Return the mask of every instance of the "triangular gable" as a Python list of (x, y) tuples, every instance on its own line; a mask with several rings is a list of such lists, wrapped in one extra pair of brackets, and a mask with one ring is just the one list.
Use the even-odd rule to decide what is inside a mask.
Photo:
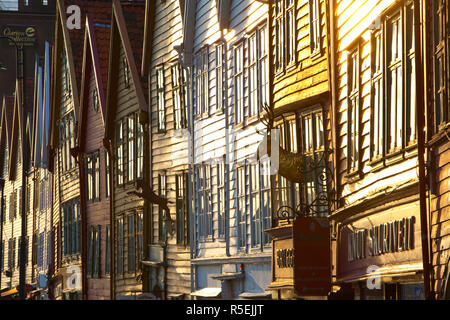
[(81, 86), (81, 91), (79, 123), (78, 135), (80, 138), (78, 142), (78, 146), (83, 146), (85, 135), (81, 133), (85, 130), (85, 122), (87, 115), (89, 103), (87, 102), (89, 89), (91, 80), (87, 71), (91, 69), (95, 76), (97, 92), (99, 96), (100, 110), (102, 116), (103, 124), (105, 126), (106, 116), (106, 94), (108, 71), (108, 64), (104, 62), (104, 58), (109, 57), (110, 33), (111, 25), (104, 23), (106, 22), (100, 23), (88, 15), (86, 18), (86, 26), (84, 42), (85, 43), (83, 53), (83, 65), (82, 70), (83, 76)]
[[(12, 117), (14, 105), (14, 96), (4, 96), (3, 99), (1, 116), (0, 123), (0, 150), (2, 151), (0, 154), (0, 162), (1, 170), (3, 170), (3, 165), (4, 161), (9, 159), (10, 155), (9, 148), (10, 144), (12, 121)], [(7, 154), (4, 152), (6, 148), (8, 150)], [(9, 173), (7, 172), (2, 174), (4, 176)], [(9, 168), (9, 161), (8, 166)]]
[(217, 8), (219, 25), (220, 29), (228, 29), (230, 24), (231, 5), (232, 1), (233, 0), (217, 0), (216, 3)]
[[(146, 85), (142, 80), (139, 73), (142, 56), (142, 47), (138, 44), (143, 40), (144, 22), (144, 17), (145, 11), (141, 10), (144, 3), (136, 2), (128, 2), (121, 5), (120, 0), (113, 0), (113, 7), (111, 25), (111, 52), (118, 52), (121, 45), (124, 50), (125, 54), (130, 70), (131, 80), (133, 82), (141, 113), (144, 114), (147, 112), (146, 92)], [(111, 97), (113, 90), (113, 86), (116, 86), (118, 68), (119, 62), (117, 60), (120, 55), (111, 53), (109, 63), (109, 70), (107, 96), (107, 107), (106, 136), (112, 139), (113, 124), (116, 107), (111, 101)], [(137, 25), (130, 21), (126, 22), (124, 12), (130, 15), (134, 15)], [(129, 39), (133, 37), (133, 42)], [(142, 117), (142, 121), (147, 121)]]
[(21, 155), (18, 154), (20, 145), (19, 144), (19, 138), (21, 135), (21, 129), (22, 125), (20, 108), (21, 104), (21, 95), (16, 93), (21, 92), (21, 83), (18, 81), (16, 81), (16, 91), (14, 102), (13, 116), (11, 132), (10, 148), (9, 165), (8, 164), (9, 170), (9, 180), (13, 180), (15, 176), (16, 171), (17, 157)]
[(153, 35), (155, 18), (156, 6), (156, 1), (152, 0), (146, 0), (146, 5), (145, 12), (146, 10), (144, 31), (143, 50), (142, 63), (141, 72), (142, 76), (146, 76), (148, 74), (149, 64), (150, 66), (151, 57), (153, 49)]

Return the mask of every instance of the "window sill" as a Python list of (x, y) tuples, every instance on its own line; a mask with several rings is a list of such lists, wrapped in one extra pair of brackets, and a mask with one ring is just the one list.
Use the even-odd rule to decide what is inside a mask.
[(213, 242), (214, 240), (212, 236), (207, 236), (209, 237), (205, 237), (199, 238), (199, 243), (204, 243)]
[(310, 59), (313, 61), (321, 57), (322, 57), (323, 53), (322, 55), (322, 50), (323, 49), (319, 48), (315, 50), (310, 54)]
[(359, 169), (354, 169), (350, 171), (347, 171), (346, 177), (346, 181), (350, 183), (355, 182), (363, 177)]
[(233, 127), (236, 129), (240, 129), (245, 127), (245, 125), (244, 121), (238, 123)]
[(297, 63), (295, 62), (293, 62), (288, 65), (287, 66), (285, 70), (285, 74), (289, 73), (297, 68)]
[(258, 114), (254, 115), (253, 115), (247, 119), (247, 126), (253, 125), (257, 123), (259, 123), (259, 118)]
[(222, 108), (218, 108), (215, 112), (214, 114), (218, 116), (223, 115), (224, 113), (224, 107), (220, 107)]

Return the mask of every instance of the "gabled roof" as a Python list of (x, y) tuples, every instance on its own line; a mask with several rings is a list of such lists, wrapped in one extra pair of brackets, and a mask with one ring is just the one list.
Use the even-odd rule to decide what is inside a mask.
[[(13, 117), (15, 96), (10, 95), (12, 96), (3, 96), (1, 124), (2, 132), (0, 140), (0, 146), (1, 144), (2, 146), (5, 141), (7, 143), (8, 147), (11, 145), (11, 134)], [(6, 138), (6, 141), (2, 140)], [(3, 132), (3, 128), (5, 129)], [(5, 134), (5, 136), (2, 135)]]
[(56, 139), (57, 135), (56, 121), (59, 111), (59, 105), (57, 88), (60, 88), (56, 83), (59, 70), (57, 66), (58, 58), (62, 50), (66, 52), (70, 79), (71, 91), (75, 112), (75, 118), (79, 113), (79, 92), (82, 74), (82, 57), (84, 34), (84, 24), (80, 23), (80, 28), (74, 28), (70, 30), (67, 27), (68, 16), (72, 18), (73, 12), (69, 11), (67, 16), (67, 8), (73, 5), (80, 8), (81, 21), (85, 21), (86, 15), (91, 14), (105, 20), (110, 20), (110, 13), (111, 1), (101, 0), (91, 1), (93, 0), (57, 0), (56, 11), (55, 42), (55, 49), (53, 62), (54, 66), (52, 90), (54, 93), (53, 95), (51, 123), (51, 132), (50, 145), (54, 148), (57, 143)]
[(120, 0), (113, 0), (113, 5), (111, 25), (111, 41), (110, 50), (113, 54), (110, 55), (109, 64), (109, 70), (107, 96), (106, 100), (108, 108), (107, 112), (106, 131), (105, 133), (106, 137), (112, 137), (113, 123), (116, 106), (111, 101), (111, 96), (114, 91), (118, 76), (118, 67), (120, 64), (117, 59), (119, 59), (118, 50), (122, 45), (130, 70), (131, 80), (134, 85), (139, 107), (141, 112), (147, 112), (147, 83), (146, 78), (140, 76), (139, 70), (141, 70), (142, 56), (142, 45), (144, 30), (145, 18), (144, 1), (136, 1), (120, 3)]
[(188, 65), (192, 64), (192, 60), (194, 44), (196, 14), (197, 0), (184, 0), (186, 1), (184, 13), (183, 28), (183, 35), (184, 57), (184, 63)]
[(84, 141), (85, 134), (81, 134), (84, 132), (88, 106), (86, 94), (88, 94), (90, 85), (90, 79), (88, 70), (92, 70), (95, 77), (100, 106), (100, 110), (104, 126), (106, 119), (106, 98), (108, 75), (108, 68), (110, 45), (110, 32), (111, 28), (110, 21), (102, 21), (87, 14), (83, 56), (83, 66), (82, 70), (83, 76), (81, 84), (81, 92), (78, 134), (80, 138), (78, 142), (78, 146), (82, 146)]

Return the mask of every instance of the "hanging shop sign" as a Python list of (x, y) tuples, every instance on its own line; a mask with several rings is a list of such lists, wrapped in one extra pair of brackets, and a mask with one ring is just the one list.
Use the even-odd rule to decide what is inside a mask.
[(304, 296), (325, 296), (330, 292), (331, 286), (330, 251), (330, 234), (329, 223), (326, 218), (316, 218), (306, 217), (295, 219), (293, 227), (294, 263), (294, 282), (295, 288), (298, 294)]
[[(16, 43), (25, 47), (31, 47), (35, 46), (36, 42), (37, 35), (37, 31), (35, 26), (27, 25), (6, 25), (1, 27), (0, 32), (0, 36), (8, 37), (15, 41)], [(8, 41), (10, 46), (14, 46), (14, 43), (12, 41)]]

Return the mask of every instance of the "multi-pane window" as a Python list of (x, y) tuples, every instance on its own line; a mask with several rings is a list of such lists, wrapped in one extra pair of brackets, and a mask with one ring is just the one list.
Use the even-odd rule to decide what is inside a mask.
[(235, 109), (235, 119), (236, 123), (242, 123), (244, 120), (244, 50), (243, 43), (241, 43), (234, 48), (234, 93), (235, 101), (234, 99)]
[(137, 269), (140, 270), (141, 266), (140, 261), (144, 260), (144, 244), (143, 240), (144, 228), (144, 219), (143, 212), (141, 211), (137, 211), (136, 216), (136, 248), (137, 252), (136, 253)]
[(373, 34), (372, 39), (372, 112), (373, 116), (372, 141), (372, 157), (375, 158), (382, 156), (384, 151), (384, 144), (383, 136), (384, 132), (383, 128), (384, 120), (384, 82), (383, 73), (384, 65), (383, 54), (384, 50), (383, 41), (383, 34), (381, 29)]
[(141, 179), (143, 178), (144, 158), (144, 131), (143, 126), (140, 122), (140, 117), (138, 112), (137, 116), (136, 135), (136, 175), (137, 179)]
[(108, 151), (105, 150), (104, 154), (105, 156), (105, 197), (108, 198), (109, 198), (110, 192), (110, 159)]
[(158, 131), (163, 133), (166, 129), (165, 98), (164, 77), (164, 69), (163, 67), (159, 67), (156, 71), (157, 83), (157, 94), (158, 124)]
[(296, 1), (292, 0), (277, 0), (275, 4), (275, 44), (276, 42), (275, 51), (275, 66), (276, 72), (280, 72), (284, 70), (284, 68), (295, 64), (296, 60), (295, 54), (296, 52), (296, 21), (295, 14), (296, 12), (295, 7)]
[(217, 164), (217, 187), (218, 217), (217, 216), (218, 222), (218, 237), (221, 238), (225, 237), (225, 215), (226, 205), (225, 194), (226, 196), (225, 189), (225, 163), (226, 162), (222, 161)]
[(86, 162), (87, 184), (87, 201), (95, 201), (100, 199), (100, 163), (99, 150), (91, 153), (86, 154)]
[(63, 255), (67, 256), (80, 253), (81, 243), (81, 220), (80, 215), (79, 200), (70, 200), (62, 205), (63, 213)]
[(209, 110), (209, 54), (208, 47), (204, 47), (196, 56), (195, 63), (195, 105), (194, 103), (196, 115), (208, 114)]
[(388, 46), (387, 55), (387, 79), (388, 83), (387, 87), (388, 101), (387, 108), (388, 152), (394, 152), (402, 147), (402, 132), (403, 110), (402, 101), (403, 103), (403, 75), (402, 71), (403, 57), (403, 46), (402, 23), (401, 13), (399, 11), (396, 15), (387, 21), (387, 42)]
[[(160, 205), (158, 208), (158, 228), (159, 240), (163, 242), (166, 241), (166, 230), (165, 217), (166, 213)], [(158, 186), (159, 196), (162, 197), (166, 197), (167, 195), (166, 177), (165, 173), (162, 173), (158, 175)]]
[(176, 216), (177, 244), (184, 245), (189, 244), (189, 221), (187, 203), (186, 198), (187, 200), (187, 176), (184, 172), (175, 176), (176, 182)]
[(314, 203), (315, 206), (313, 211), (318, 215), (323, 216), (327, 214), (327, 205), (323, 201), (323, 193), (326, 192), (326, 180), (322, 180), (326, 175), (325, 166), (323, 162), (323, 153), (325, 149), (324, 142), (323, 116), (321, 111), (315, 111), (301, 115), (301, 121), (303, 137), (302, 142), (302, 153), (307, 163), (313, 163), (313, 170), (305, 170), (303, 198), (305, 205), (310, 206)]
[(70, 150), (75, 147), (75, 126), (73, 113), (69, 113), (69, 114), (65, 116), (60, 120), (59, 124), (61, 156), (62, 160), (62, 165), (63, 171), (69, 170), (75, 167), (75, 159), (71, 155)]
[[(261, 212), (263, 228), (263, 231), (269, 229), (271, 226), (271, 190), (270, 159), (262, 159), (259, 164), (260, 168), (261, 176), (261, 187), (260, 185), (261, 193)], [(265, 245), (270, 244), (270, 237), (267, 233), (263, 232), (263, 244)]]
[(238, 207), (238, 229), (239, 247), (245, 248), (247, 243), (247, 225), (246, 190), (246, 166), (245, 165), (237, 167), (237, 177), (238, 197), (237, 201)]
[(105, 275), (109, 275), (110, 273), (110, 248), (111, 244), (110, 225), (106, 225), (105, 242)]
[(226, 89), (226, 81), (225, 83), (226, 75), (226, 63), (225, 65), (226, 57), (226, 44), (222, 42), (217, 44), (216, 45), (216, 102), (216, 110), (223, 110), (225, 105)]
[(135, 115), (133, 114), (128, 117), (127, 118), (127, 133), (128, 131), (127, 138), (127, 181), (133, 181), (135, 178), (135, 170), (134, 172), (135, 164)]
[(44, 234), (43, 232), (39, 234), (37, 242), (37, 266), (41, 268), (44, 264)]
[(320, 52), (321, 47), (320, 41), (321, 37), (320, 18), (320, 0), (309, 0), (309, 5), (310, 11), (309, 15), (310, 29), (310, 43), (311, 53), (314, 54)]
[(414, 20), (414, 10), (412, 5), (405, 7), (406, 29), (405, 35), (406, 39), (405, 43), (406, 45), (405, 51), (406, 69), (406, 88), (405, 86), (406, 94), (406, 102), (405, 100), (406, 108), (405, 116), (406, 118), (405, 146), (416, 142), (417, 138), (417, 127), (416, 117), (417, 113), (416, 102), (416, 91), (415, 68)]
[(434, 87), (435, 113), (435, 119), (436, 131), (438, 131), (441, 124), (449, 119), (448, 103), (446, 99), (446, 76), (447, 66), (445, 62), (446, 58), (445, 44), (446, 34), (446, 11), (445, 0), (433, 0), (433, 12), (434, 10), (433, 18), (434, 26), (433, 30), (434, 34)]
[(8, 270), (14, 270), (15, 266), (15, 260), (16, 242), (16, 238), (10, 238), (8, 242)]
[(127, 254), (128, 261), (127, 265), (128, 267), (127, 269), (128, 273), (134, 273), (136, 268), (136, 237), (135, 232), (136, 234), (135, 226), (136, 228), (135, 221), (135, 215), (136, 214), (132, 213), (127, 216)]
[(124, 273), (124, 219), (123, 217), (119, 217), (116, 221), (116, 246), (117, 250), (116, 255), (117, 258), (116, 263), (116, 273), (120, 275)]
[(89, 230), (88, 239), (88, 245), (87, 268), (87, 277), (98, 278), (100, 274), (100, 234), (100, 226), (90, 226)]
[(186, 115), (185, 84), (185, 76), (184, 71), (178, 63), (171, 66), (172, 80), (172, 92), (174, 111), (174, 128), (177, 129), (186, 128)]
[(348, 135), (347, 158), (347, 171), (352, 172), (358, 170), (359, 162), (359, 155), (360, 145), (359, 141), (360, 115), (360, 55), (359, 46), (358, 46), (348, 54), (348, 74), (347, 78), (348, 102)]
[(268, 103), (268, 69), (267, 64), (268, 58), (267, 51), (268, 53), (267, 44), (267, 26), (265, 24), (257, 28), (257, 30), (248, 38), (248, 75), (249, 101), (249, 116), (255, 116), (262, 110), (262, 106)]
[(120, 120), (116, 125), (116, 146), (117, 168), (117, 184), (120, 185), (124, 183), (124, 151), (125, 147), (124, 130), (124, 124), (122, 120)]
[(196, 167), (197, 179), (197, 188), (196, 188), (198, 204), (197, 206), (198, 214), (198, 230), (200, 239), (204, 240), (209, 239), (213, 236), (212, 204), (211, 193), (211, 166), (205, 163)]
[(261, 223), (262, 221), (261, 217), (260, 194), (260, 183), (259, 164), (252, 164), (249, 166), (250, 172), (250, 202), (251, 210), (250, 208), (251, 216), (250, 214), (251, 224), (251, 246), (254, 247), (261, 245), (262, 227)]

